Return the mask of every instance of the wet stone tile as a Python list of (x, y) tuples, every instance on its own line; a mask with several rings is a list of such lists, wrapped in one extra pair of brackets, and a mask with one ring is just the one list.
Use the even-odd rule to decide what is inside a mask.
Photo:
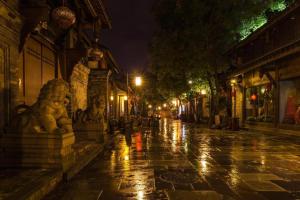
[(295, 192), (298, 191), (300, 192), (300, 181), (289, 181), (273, 180), (275, 181), (271, 181), (274, 183), (289, 191)]
[(279, 186), (275, 184), (270, 181), (247, 181), (246, 183), (252, 190), (257, 191), (286, 191), (286, 190)]
[(277, 180), (281, 180), (283, 179), (279, 177), (274, 174), (266, 173), (241, 173), (240, 176), (243, 180), (247, 182), (248, 181), (262, 181)]
[[(211, 130), (182, 123), (178, 121), (166, 120), (162, 119), (160, 129), (156, 131), (146, 129), (142, 132), (131, 134), (131, 138), (119, 134), (110, 147), (106, 149), (104, 156), (100, 156), (67, 184), (62, 185), (54, 191), (51, 199), (73, 199), (75, 193), (83, 199), (88, 199), (98, 194), (102, 191), (100, 199), (110, 200), (127, 199), (185, 199), (189, 200), (196, 199), (220, 199), (224, 200), (235, 199), (240, 200), (299, 199), (300, 171), (300, 142), (293, 137), (285, 135), (259, 132), (235, 132), (219, 130)], [(29, 174), (24, 174), (20, 177), (20, 181)], [(0, 190), (0, 196), (4, 192)], [(12, 189), (6, 186), (7, 190)]]
[(183, 200), (181, 199), (196, 200), (202, 199), (211, 200), (222, 200), (223, 198), (223, 196), (213, 191), (195, 191), (191, 192), (187, 191), (167, 191), (167, 195), (170, 200)]
[(272, 191), (274, 192), (259, 192), (260, 194), (269, 200), (295, 200), (295, 199), (292, 194), (291, 194), (287, 192), (276, 192)]
[(195, 191), (196, 190), (212, 190), (212, 189), (207, 183), (203, 181), (204, 182), (200, 182), (192, 183), (192, 185)]
[(155, 181), (155, 188), (158, 190), (163, 190), (167, 189), (169, 190), (173, 190), (175, 189), (172, 183), (170, 183), (163, 181), (159, 178), (156, 178)]

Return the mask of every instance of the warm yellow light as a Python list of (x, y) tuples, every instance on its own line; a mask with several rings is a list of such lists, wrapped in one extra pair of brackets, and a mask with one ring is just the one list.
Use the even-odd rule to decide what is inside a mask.
[(110, 100), (113, 101), (114, 99), (114, 97), (112, 96), (110, 96)]
[(163, 107), (166, 108), (167, 106), (166, 102), (165, 104), (164, 102)]
[(161, 110), (161, 106), (157, 106), (159, 107), (156, 109)]
[(230, 83), (231, 83), (232, 86), (237, 84), (237, 80), (235, 79), (231, 79)]
[(189, 80), (188, 83), (191, 84), (194, 82), (191, 80)]
[(128, 96), (124, 96), (124, 100), (127, 101), (128, 100)]
[(204, 95), (208, 94), (207, 93), (207, 92), (204, 88), (202, 91), (201, 89), (201, 94)]
[(152, 108), (152, 105), (148, 105), (148, 108)]
[(171, 101), (173, 102), (172, 103), (176, 106), (177, 102), (175, 99)]
[(124, 158), (124, 160), (128, 161), (129, 160), (129, 156), (127, 155), (125, 155)]
[(142, 78), (139, 76), (135, 78), (135, 85), (137, 86), (141, 86), (142, 84)]

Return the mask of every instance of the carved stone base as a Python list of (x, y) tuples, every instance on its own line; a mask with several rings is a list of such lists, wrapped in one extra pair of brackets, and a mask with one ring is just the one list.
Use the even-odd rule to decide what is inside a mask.
[(103, 126), (102, 126), (98, 123), (87, 123), (85, 124), (78, 124), (74, 126), (74, 130), (76, 139), (77, 140), (85, 139), (97, 142), (98, 143), (103, 143), (104, 141), (104, 135)]
[(68, 170), (75, 161), (75, 156), (74, 151), (72, 147), (75, 141), (74, 133), (69, 133), (61, 135), (57, 134), (25, 134), (21, 135), (15, 134), (6, 134), (1, 138), (0, 142), (1, 146), (0, 159), (0, 167), (19, 167), (42, 168), (58, 168), (64, 171)]

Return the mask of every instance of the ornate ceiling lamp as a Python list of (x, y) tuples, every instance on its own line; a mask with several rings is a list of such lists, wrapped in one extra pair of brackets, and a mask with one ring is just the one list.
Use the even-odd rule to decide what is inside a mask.
[(57, 25), (61, 28), (63, 29), (67, 29), (69, 28), (75, 23), (76, 19), (75, 13), (70, 9), (68, 7), (64, 6), (64, 0), (63, 1), (63, 5), (54, 9), (52, 12), (52, 18)]
[(92, 49), (91, 50), (89, 54), (89, 56), (90, 56), (92, 60), (96, 61), (100, 61), (103, 57), (104, 56), (103, 52), (99, 49), (98, 44), (98, 38), (96, 38), (95, 42)]

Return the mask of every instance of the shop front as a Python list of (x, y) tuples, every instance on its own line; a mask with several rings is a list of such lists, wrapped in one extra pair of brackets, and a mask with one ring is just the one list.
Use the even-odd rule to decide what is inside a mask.
[(273, 123), (275, 115), (274, 110), (274, 86), (270, 83), (266, 83), (260, 85), (252, 86), (246, 89), (245, 103), (245, 107), (246, 121), (251, 122), (260, 122)]
[(279, 80), (280, 85), (279, 106), (279, 119), (280, 127), (284, 128), (300, 130), (300, 58), (288, 62), (283, 65), (279, 72), (280, 76), (280, 82)]
[(275, 81), (275, 69), (266, 70), (262, 73), (262, 67), (254, 70), (246, 72), (245, 73), (234, 78), (231, 80), (236, 80), (235, 84), (231, 84), (232, 88), (232, 102), (231, 104), (233, 117), (240, 119), (240, 125), (251, 125), (266, 126), (271, 127), (276, 126), (276, 99), (276, 93), (277, 89)]

